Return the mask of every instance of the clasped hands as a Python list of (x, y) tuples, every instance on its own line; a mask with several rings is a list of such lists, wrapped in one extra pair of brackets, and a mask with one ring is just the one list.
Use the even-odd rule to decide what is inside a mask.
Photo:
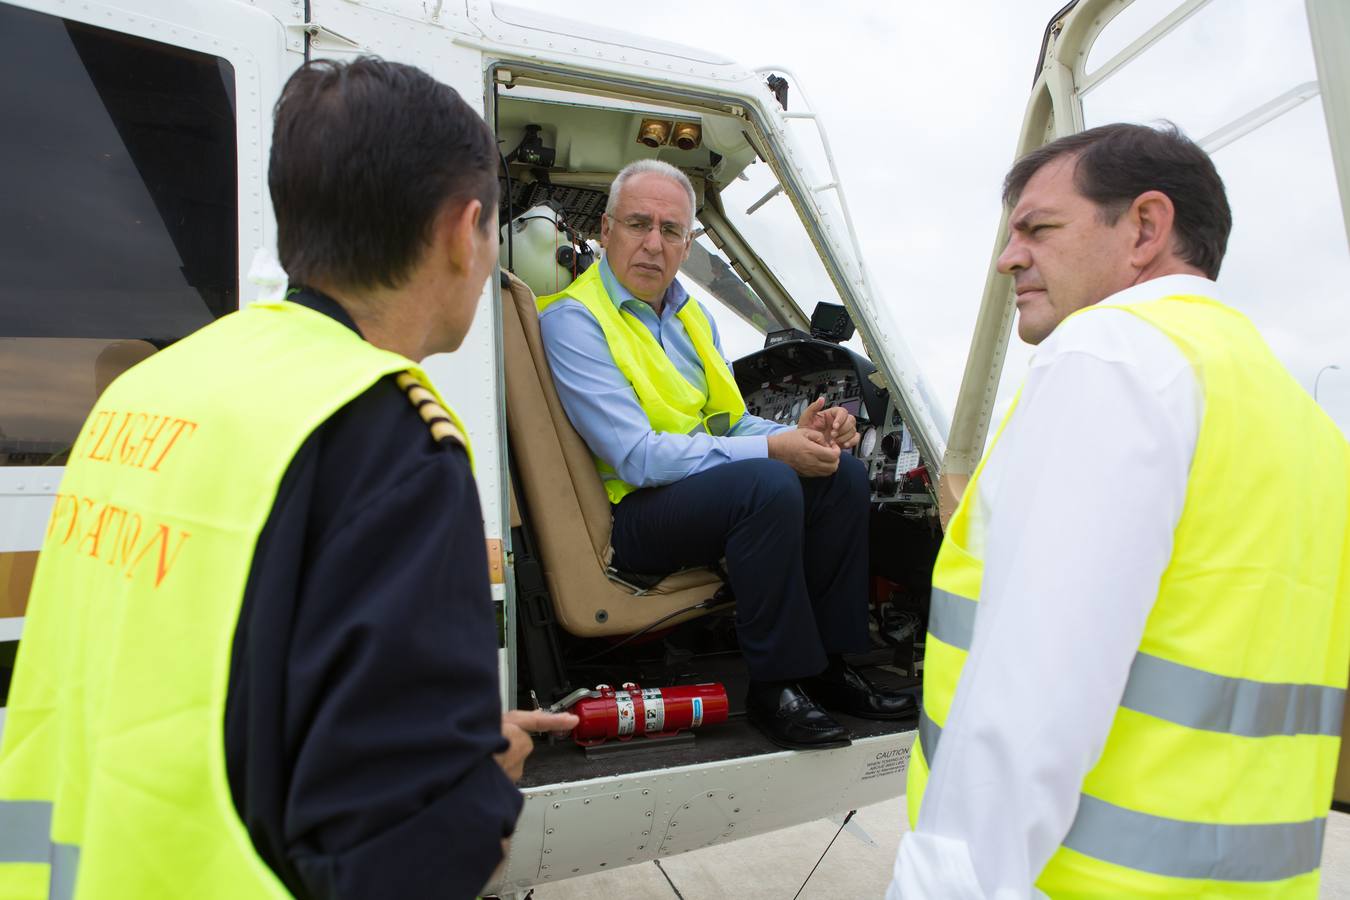
[(837, 469), (841, 452), (856, 446), (860, 439), (856, 429), (856, 418), (841, 407), (825, 408), (825, 397), (819, 397), (804, 410), (795, 429), (771, 435), (768, 439), (768, 458), (784, 461), (801, 475), (808, 477), (824, 477), (833, 474)]

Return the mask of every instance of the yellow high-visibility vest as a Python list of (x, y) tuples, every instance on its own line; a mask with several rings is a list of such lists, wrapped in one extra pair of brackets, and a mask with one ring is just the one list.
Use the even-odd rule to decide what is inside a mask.
[[(1350, 656), (1350, 448), (1340, 431), (1278, 362), (1247, 318), (1213, 300), (1196, 296), (1172, 296), (1140, 303), (1088, 307), (1075, 316), (1106, 308), (1122, 309), (1163, 331), (1187, 357), (1203, 391), (1204, 410), (1173, 550), (1102, 755), (1085, 779), (1073, 827), (1038, 879), (1037, 887), (1053, 898), (1156, 897), (1316, 898), (1322, 840), (1336, 770), (1342, 709)], [(953, 702), (978, 620), (983, 564), (970, 548), (985, 453), (951, 522), (935, 565), (918, 740), (911, 757), (907, 798), (910, 823), (916, 825), (932, 759), (941, 759), (941, 732)]]
[[(630, 382), (654, 432), (692, 434), (703, 432), (715, 435), (725, 434), (747, 411), (733, 375), (714, 345), (711, 327), (699, 304), (691, 297), (677, 314), (703, 365), (708, 387), (706, 398), (681, 375), (647, 327), (631, 313), (619, 310), (608, 295), (598, 265), (593, 265), (562, 292), (537, 298), (538, 312), (569, 296), (582, 304), (598, 320), (617, 366)], [(596, 456), (595, 461), (611, 503), (618, 503), (637, 487), (623, 481), (610, 464)]]
[(427, 377), (408, 359), (373, 346), (326, 314), (279, 301), (228, 315), (129, 370), (103, 393), (72, 449), (38, 562), (0, 749), (0, 898), (230, 898), (287, 896), (287, 890), (256, 852), (234, 806), (227, 778), (223, 731), (233, 637), (257, 539), (271, 511), (280, 482), (297, 450), (316, 428), (385, 375), (406, 371), (431, 390)]

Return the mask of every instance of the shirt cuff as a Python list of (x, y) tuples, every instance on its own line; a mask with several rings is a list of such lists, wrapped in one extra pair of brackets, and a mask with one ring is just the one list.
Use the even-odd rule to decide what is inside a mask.
[(921, 900), (938, 897), (948, 900), (986, 900), (976, 877), (967, 846), (964, 841), (918, 832), (910, 832), (902, 837), (893, 872), (893, 879), (886, 893), (886, 900)]
[(720, 438), (724, 442), (729, 461), (735, 461), (768, 458), (767, 435), (746, 435), (744, 436), (731, 436)]

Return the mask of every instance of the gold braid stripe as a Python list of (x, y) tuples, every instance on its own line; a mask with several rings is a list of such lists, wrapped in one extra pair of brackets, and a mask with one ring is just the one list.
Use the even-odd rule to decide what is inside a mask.
[(443, 407), (436, 400), (433, 394), (424, 387), (411, 375), (405, 372), (398, 375), (396, 379), (398, 386), (402, 389), (421, 417), (428, 426), (434, 439), (439, 443), (452, 443), (463, 447), (467, 447), (467, 441)]

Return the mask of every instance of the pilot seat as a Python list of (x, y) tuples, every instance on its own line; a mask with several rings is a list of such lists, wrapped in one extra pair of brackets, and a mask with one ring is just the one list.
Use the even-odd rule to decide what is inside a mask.
[[(626, 575), (611, 568), (611, 506), (587, 445), (570, 424), (556, 392), (540, 335), (534, 290), (502, 266), (502, 286), (508, 441), (519, 483), (512, 486), (512, 501), (521, 492), (557, 621), (570, 634), (585, 638), (628, 635), (657, 624), (673, 625), (705, 614), (724, 583), (719, 573), (711, 569), (690, 569), (657, 580)], [(512, 250), (516, 271), (547, 270), (549, 265), (528, 265), (532, 244), (516, 233)], [(706, 603), (679, 616), (671, 614)], [(637, 582), (656, 582), (644, 588)]]

